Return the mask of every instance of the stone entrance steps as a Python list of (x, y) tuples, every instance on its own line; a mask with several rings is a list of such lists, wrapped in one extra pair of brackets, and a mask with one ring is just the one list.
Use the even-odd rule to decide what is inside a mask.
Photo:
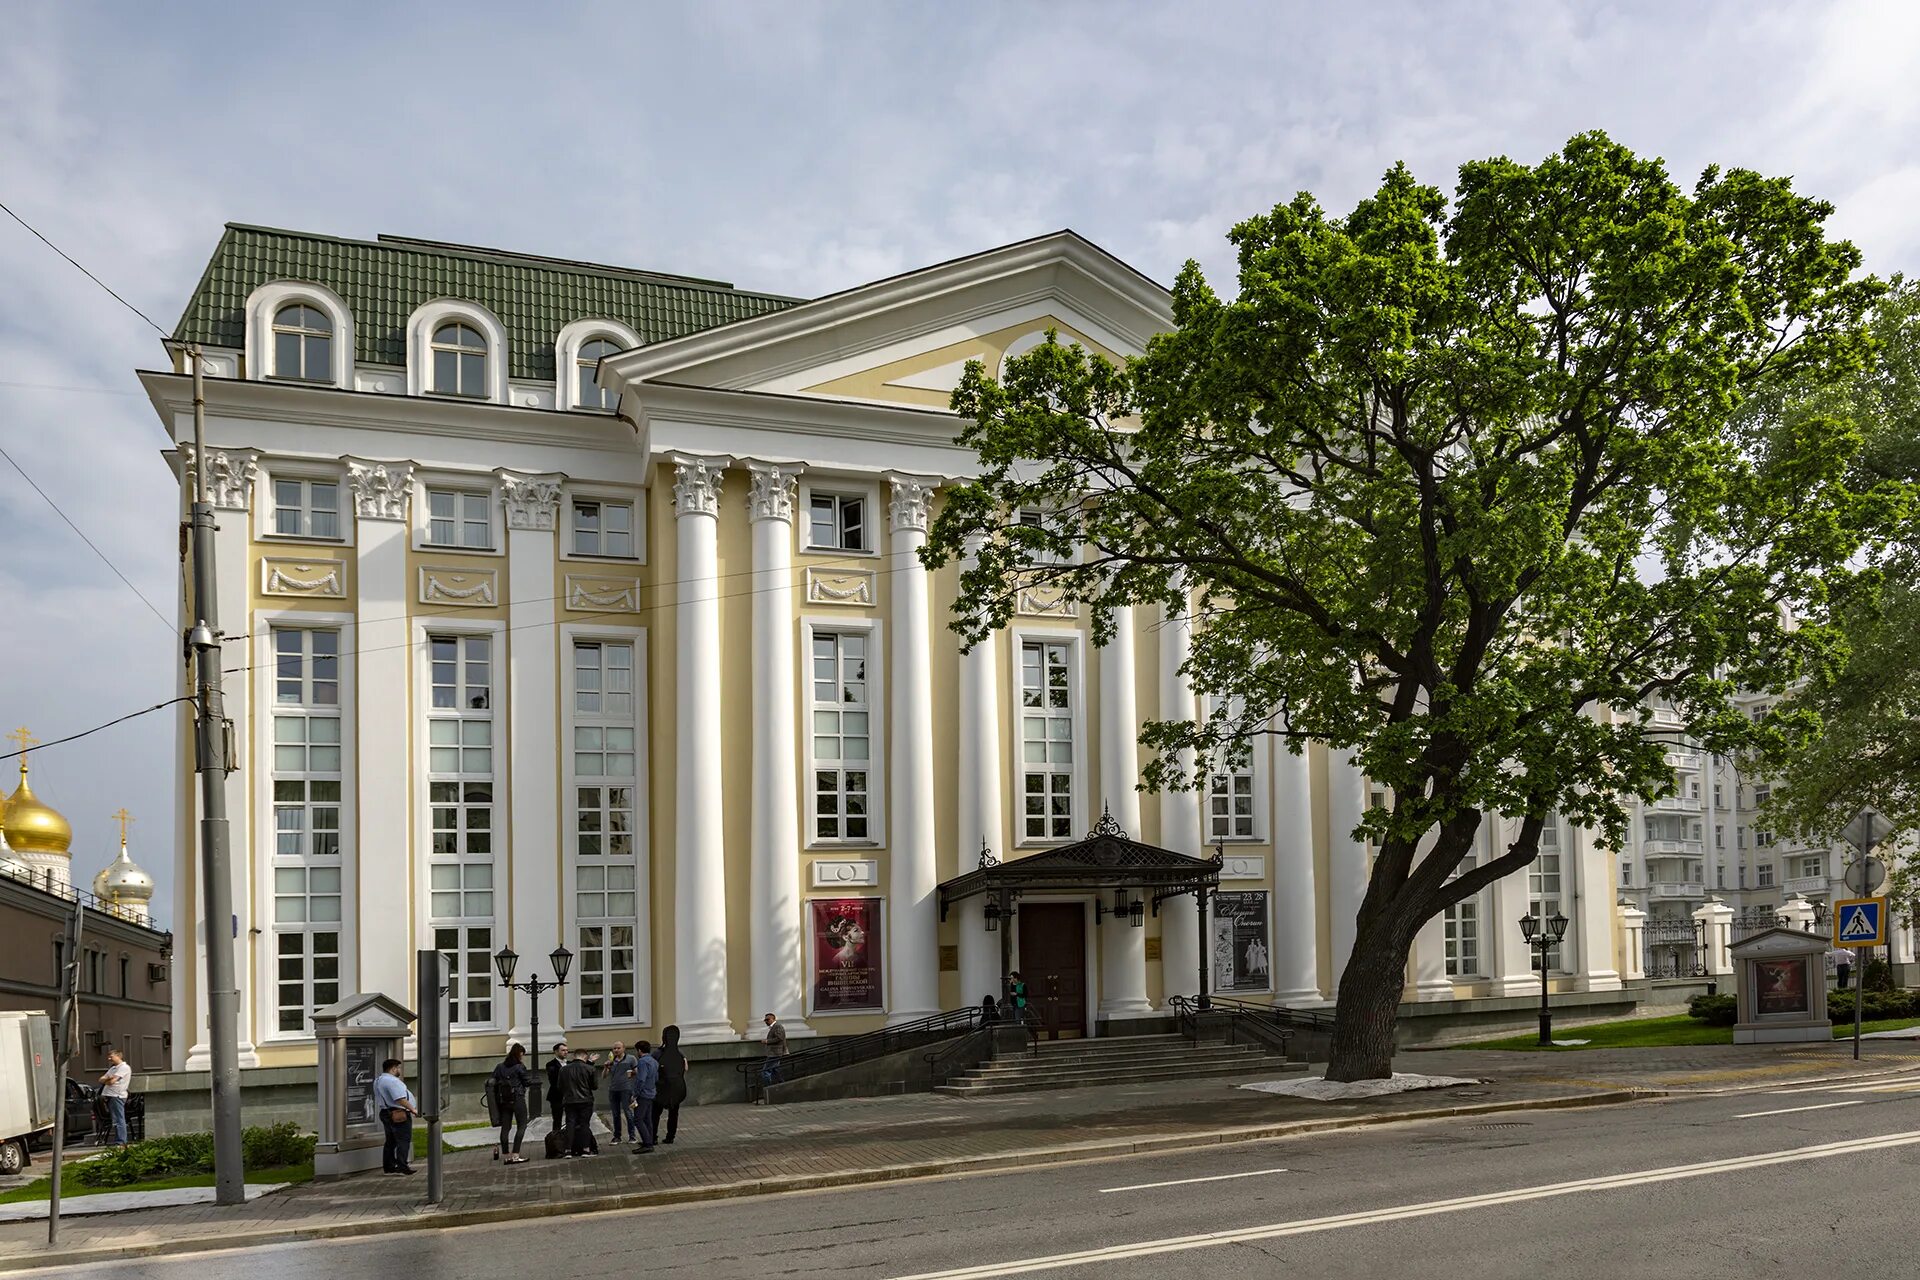
[(1041, 1042), (1036, 1054), (998, 1059), (971, 1069), (937, 1090), (948, 1095), (972, 1097), (1032, 1090), (1096, 1086), (1104, 1084), (1191, 1079), (1229, 1075), (1270, 1075), (1305, 1070), (1301, 1064), (1291, 1064), (1254, 1046), (1207, 1043), (1193, 1044), (1177, 1034), (1084, 1041)]

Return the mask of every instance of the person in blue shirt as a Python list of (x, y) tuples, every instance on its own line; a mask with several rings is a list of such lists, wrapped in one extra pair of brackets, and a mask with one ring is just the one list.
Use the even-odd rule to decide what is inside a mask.
[(642, 1039), (636, 1045), (635, 1067), (631, 1083), (635, 1106), (632, 1120), (635, 1141), (640, 1153), (651, 1153), (655, 1148), (654, 1106), (659, 1082), (659, 1062), (652, 1056), (650, 1043)]
[(385, 1132), (385, 1144), (383, 1150), (383, 1173), (410, 1175), (416, 1172), (410, 1165), (412, 1146), (412, 1119), (418, 1112), (414, 1096), (404, 1082), (402, 1076), (403, 1062), (397, 1058), (384, 1061), (382, 1073), (377, 1079), (374, 1092), (379, 1115)]

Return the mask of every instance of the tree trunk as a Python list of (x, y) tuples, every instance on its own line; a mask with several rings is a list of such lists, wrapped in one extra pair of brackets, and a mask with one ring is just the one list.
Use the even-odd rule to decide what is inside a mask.
[(1362, 921), (1336, 993), (1335, 1026), (1331, 1040), (1326, 1078), (1337, 1082), (1389, 1078), (1392, 1072), (1398, 1006), (1404, 990), (1406, 968), (1416, 927), (1403, 930), (1390, 920), (1378, 920), (1371, 924)]

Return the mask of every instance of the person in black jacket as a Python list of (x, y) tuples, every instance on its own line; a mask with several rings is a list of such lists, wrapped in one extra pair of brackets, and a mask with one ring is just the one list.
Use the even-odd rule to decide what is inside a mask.
[[(679, 1047), (681, 1031), (676, 1024), (663, 1028), (662, 1042), (653, 1055), (659, 1063), (659, 1078), (653, 1106), (654, 1133), (658, 1139), (670, 1145), (676, 1140), (679, 1109), (688, 1094), (687, 1075), (689, 1064)], [(667, 1117), (664, 1133), (660, 1130), (660, 1120), (663, 1114)]]
[(509, 1163), (525, 1163), (521, 1148), (529, 1120), (528, 1093), (535, 1083), (534, 1075), (525, 1063), (525, 1047), (515, 1042), (510, 1046), (507, 1056), (493, 1071), (488, 1085), (500, 1127), (499, 1143), (494, 1158)]
[(559, 1073), (559, 1080), (570, 1137), (569, 1156), (575, 1158), (598, 1154), (591, 1132), (599, 1073), (585, 1048), (574, 1051), (572, 1058)]
[(546, 1065), (547, 1089), (547, 1101), (550, 1109), (552, 1131), (558, 1133), (565, 1130), (565, 1115), (560, 1084), (561, 1071), (568, 1063), (568, 1045), (562, 1040), (553, 1046), (554, 1056)]

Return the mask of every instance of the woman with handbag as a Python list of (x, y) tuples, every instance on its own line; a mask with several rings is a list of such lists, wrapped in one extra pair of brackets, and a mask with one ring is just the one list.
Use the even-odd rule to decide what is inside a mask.
[(499, 1140), (494, 1156), (495, 1160), (510, 1163), (525, 1163), (521, 1148), (529, 1120), (528, 1093), (534, 1082), (533, 1072), (525, 1065), (525, 1047), (514, 1042), (502, 1063), (497, 1065), (487, 1082), (489, 1108), (499, 1126)]
[(415, 1172), (410, 1165), (412, 1150), (412, 1117), (418, 1113), (415, 1098), (402, 1079), (403, 1062), (398, 1059), (388, 1059), (383, 1064), (382, 1073), (375, 1083), (376, 1104), (385, 1133), (383, 1153), (383, 1173), (411, 1175)]

